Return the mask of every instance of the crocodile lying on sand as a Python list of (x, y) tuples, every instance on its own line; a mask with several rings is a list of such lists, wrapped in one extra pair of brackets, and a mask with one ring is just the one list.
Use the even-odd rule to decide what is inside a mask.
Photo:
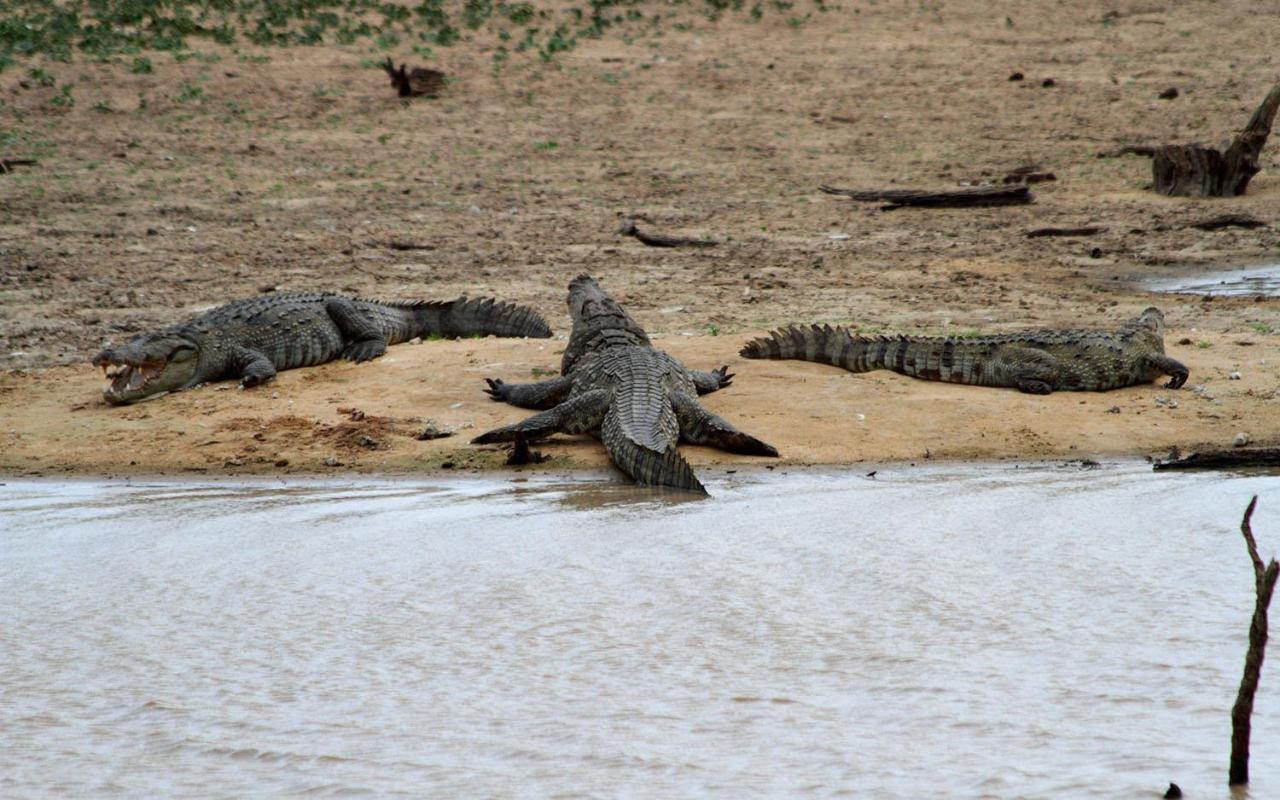
[(103, 395), (110, 404), (126, 404), (210, 381), (238, 377), (245, 388), (273, 379), (278, 371), (319, 364), (340, 358), (361, 362), (384, 355), (388, 345), (428, 336), (457, 337), (476, 335), (546, 338), (552, 334), (545, 321), (532, 309), (487, 299), (460, 298), (454, 301), (378, 302), (325, 293), (301, 292), (264, 295), (235, 301), (172, 327), (142, 335), (121, 346), (104, 349), (92, 361), (103, 368), (118, 367)]
[(689, 370), (663, 351), (653, 348), (646, 333), (589, 277), (581, 274), (570, 283), (568, 300), (573, 323), (571, 337), (563, 355), (561, 377), (532, 384), (509, 384), (490, 378), (488, 391), (494, 399), (527, 408), (549, 409), (515, 424), (492, 430), (472, 440), (480, 444), (540, 438), (557, 432), (594, 434), (601, 438), (614, 464), (639, 483), (669, 486), (702, 493), (706, 491), (677, 449), (679, 441), (718, 447), (731, 452), (776, 457), (777, 449), (734, 428), (730, 423), (704, 409), (695, 397), (728, 386), (732, 377), (724, 367), (710, 372)]
[(1165, 388), (1179, 389), (1190, 375), (1186, 366), (1164, 354), (1164, 324), (1162, 312), (1151, 307), (1115, 330), (1037, 330), (964, 338), (913, 336), (860, 336), (840, 327), (823, 326), (789, 327), (751, 341), (739, 353), (746, 358), (796, 359), (836, 365), (853, 372), (887, 369), (917, 378), (983, 386), (1014, 387), (1026, 393), (1045, 394), (1055, 391), (1102, 391), (1154, 381), (1162, 374), (1172, 376)]

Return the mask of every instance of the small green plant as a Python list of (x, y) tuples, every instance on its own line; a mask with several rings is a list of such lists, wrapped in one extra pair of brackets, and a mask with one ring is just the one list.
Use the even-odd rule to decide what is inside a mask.
[(554, 140), (547, 140), (543, 141), (535, 141), (533, 144), (533, 150), (540, 152), (545, 152), (557, 149), (559, 146), (558, 142)]
[(191, 102), (203, 99), (204, 89), (194, 85), (189, 82), (185, 81), (179, 85), (179, 92), (177, 97), (177, 101), (183, 103)]
[(380, 145), (385, 145), (392, 139), (394, 134), (390, 133), (383, 133), (378, 135), (377, 140)]
[(1265, 323), (1258, 322), (1251, 325), (1251, 329), (1260, 334), (1268, 334), (1272, 333), (1272, 327)]
[(556, 370), (539, 367), (533, 367), (530, 371), (532, 376), (536, 378), (551, 376), (555, 376), (559, 374)]
[(1201, 340), (1196, 342), (1196, 347), (1200, 349), (1208, 349), (1212, 347), (1212, 344), (1207, 341)]
[(712, 323), (707, 326), (707, 331), (710, 336), (718, 336), (720, 333), (720, 329), (718, 325), (714, 323)]
[(50, 102), (56, 107), (63, 108), (70, 108), (74, 106), (75, 102), (72, 93), (72, 86), (69, 84), (64, 84), (61, 88), (58, 94), (53, 97)]
[(56, 79), (52, 74), (42, 68), (34, 68), (29, 71), (29, 77), (36, 81), (41, 87), (49, 87), (55, 85)]
[(153, 71), (153, 63), (148, 57), (135, 57), (130, 68), (130, 72), (134, 74), (151, 74)]

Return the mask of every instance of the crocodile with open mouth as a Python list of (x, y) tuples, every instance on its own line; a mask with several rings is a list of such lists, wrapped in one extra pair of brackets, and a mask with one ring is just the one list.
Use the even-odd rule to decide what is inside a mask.
[(91, 362), (108, 372), (111, 382), (104, 390), (104, 397), (110, 404), (127, 404), (211, 381), (237, 377), (245, 388), (273, 379), (278, 371), (319, 364), (341, 358), (361, 363), (385, 354), (388, 345), (428, 336), (455, 337), (494, 335), (508, 337), (546, 338), (552, 334), (545, 321), (530, 308), (488, 299), (460, 298), (452, 301), (380, 302), (318, 292), (287, 292), (237, 300), (168, 328), (136, 337), (124, 345), (104, 349)]

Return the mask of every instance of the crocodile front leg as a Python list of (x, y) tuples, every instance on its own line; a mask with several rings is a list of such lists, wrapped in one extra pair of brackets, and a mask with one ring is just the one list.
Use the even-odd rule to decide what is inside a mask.
[(523, 384), (508, 384), (499, 379), (485, 379), (489, 387), (485, 390), (493, 400), (506, 402), (522, 408), (545, 409), (554, 407), (566, 397), (572, 386), (572, 378), (568, 376), (562, 376), (549, 380)]
[(569, 399), (555, 407), (516, 423), (489, 431), (473, 439), (472, 444), (484, 444), (515, 441), (521, 437), (528, 439), (544, 438), (558, 432), (574, 434), (590, 432), (599, 428), (610, 405), (611, 393), (603, 389), (595, 389)]
[(1180, 389), (1189, 377), (1189, 369), (1180, 362), (1163, 354), (1148, 354), (1145, 358), (1148, 368), (1162, 374), (1171, 376), (1170, 380), (1165, 384), (1165, 388), (1174, 389)]
[(277, 373), (275, 365), (265, 354), (254, 350), (243, 349), (235, 355), (241, 384), (244, 389), (260, 385), (274, 378)]
[(679, 422), (681, 439), (688, 443), (715, 447), (729, 452), (748, 455), (779, 456), (776, 448), (736, 429), (732, 424), (702, 407), (695, 398), (682, 393), (673, 393), (672, 403)]
[(343, 335), (346, 345), (342, 352), (342, 357), (354, 362), (363, 362), (382, 356), (387, 352), (387, 338), (369, 318), (361, 312), (350, 299), (343, 297), (332, 297), (325, 302), (325, 310)]
[(710, 371), (688, 370), (699, 395), (710, 393), (730, 385), (734, 375), (727, 373), (727, 366), (723, 366), (717, 369)]

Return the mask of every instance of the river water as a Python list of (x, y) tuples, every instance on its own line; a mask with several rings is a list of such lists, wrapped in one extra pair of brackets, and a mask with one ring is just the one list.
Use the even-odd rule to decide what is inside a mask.
[[(1225, 798), (1230, 709), (1239, 679), (1253, 599), (1252, 572), (1237, 524), (1251, 494), (1262, 495), (1254, 525), (1265, 557), (1280, 545), (1280, 478), (1259, 476), (1155, 473), (1132, 463), (1095, 469), (998, 465), (882, 469), (877, 475), (799, 470), (708, 475), (712, 499), (690, 502), (621, 485), (615, 476), (513, 480), (507, 478), (108, 482), (7, 481), (0, 496), (0, 797), (579, 797), (1156, 798), (1174, 780), (1192, 797)], [(1280, 681), (1272, 655), (1254, 713), (1252, 797), (1280, 797)]]
[(1172, 277), (1148, 279), (1142, 283), (1142, 288), (1153, 292), (1222, 296), (1249, 296), (1280, 297), (1280, 263), (1262, 266), (1224, 270), (1213, 270)]

